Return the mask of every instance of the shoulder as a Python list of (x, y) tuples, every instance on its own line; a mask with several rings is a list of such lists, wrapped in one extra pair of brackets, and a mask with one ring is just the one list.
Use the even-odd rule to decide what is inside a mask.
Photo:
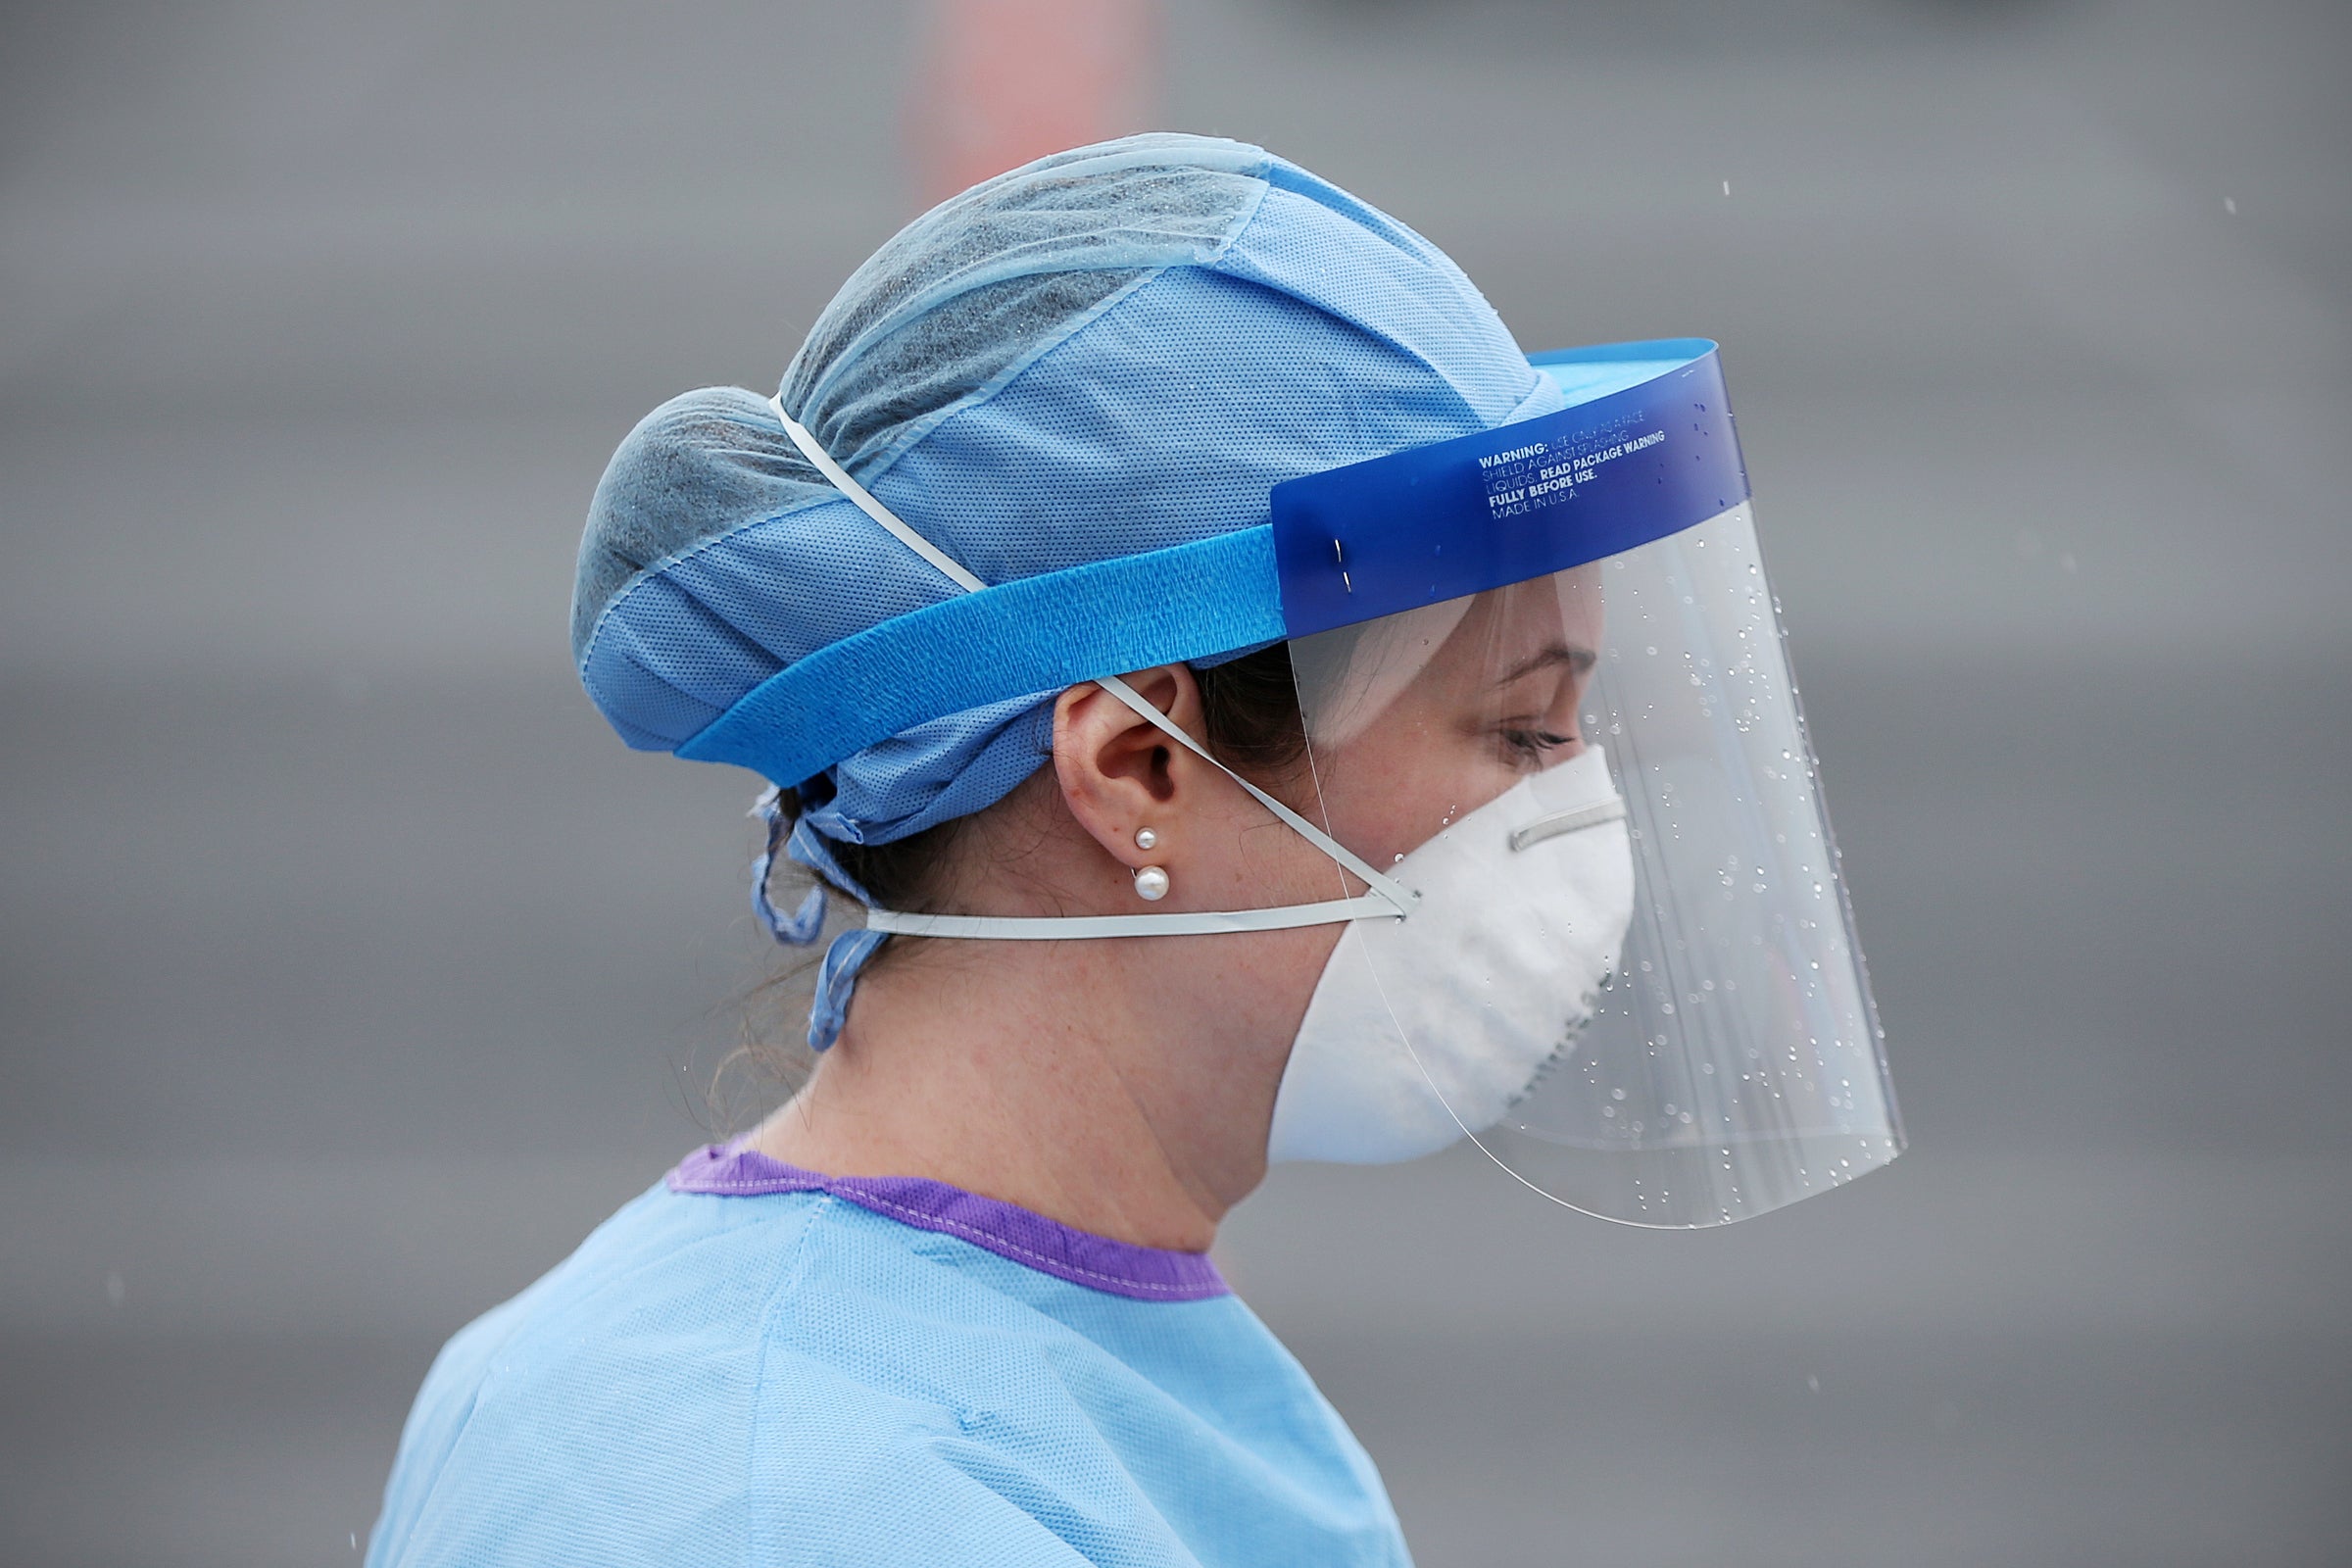
[(990, 1472), (967, 1435), (979, 1408), (968, 1366), (986, 1341), (1037, 1349), (1038, 1320), (948, 1258), (923, 1256), (925, 1237), (816, 1193), (724, 1200), (655, 1190), (626, 1205), (546, 1277), (455, 1335), (429, 1371), (403, 1435), (370, 1559), (385, 1563), (578, 1561), (582, 1542), (607, 1541), (625, 1558), (716, 1552), (731, 1561), (748, 1542), (768, 1541), (787, 1560), (823, 1562), (836, 1540), (843, 1561), (887, 1562), (902, 1542), (913, 1560), (1076, 1561), (1060, 1539), (1008, 1496), (971, 1479)]
[(724, 1501), (741, 1494), (743, 1433), (751, 1428), (760, 1363), (759, 1320), (785, 1282), (815, 1202), (791, 1199), (741, 1204), (697, 1203), (658, 1187), (620, 1208), (549, 1274), (454, 1336), (429, 1370), (403, 1432), (370, 1554), (370, 1562), (523, 1561), (563, 1559), (574, 1529), (594, 1533), (600, 1516), (624, 1521), (644, 1541), (700, 1545), (741, 1535)]
[(1303, 1374), (1232, 1297), (1182, 1302), (1132, 1301), (1044, 1275), (946, 1235), (910, 1228), (818, 1192), (736, 1200), (654, 1191), (627, 1206), (543, 1281), (458, 1335), (434, 1366), (404, 1436), (371, 1563), (603, 1561), (582, 1543), (605, 1542), (614, 1561), (709, 1555), (813, 1562), (1194, 1563), (1203, 1531), (1395, 1535), (1376, 1476)]

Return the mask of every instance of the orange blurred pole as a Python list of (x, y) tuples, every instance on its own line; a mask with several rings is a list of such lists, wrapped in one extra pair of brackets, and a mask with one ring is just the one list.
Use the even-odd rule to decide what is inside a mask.
[(1046, 154), (1146, 128), (1156, 82), (1157, 30), (1154, 0), (930, 0), (925, 12), (922, 59), (911, 79), (907, 122), (914, 175), (926, 206)]

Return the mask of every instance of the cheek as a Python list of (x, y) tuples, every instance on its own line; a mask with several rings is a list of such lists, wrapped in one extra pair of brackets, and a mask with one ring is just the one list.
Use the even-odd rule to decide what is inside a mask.
[(1465, 742), (1426, 748), (1415, 757), (1335, 763), (1326, 779), (1324, 796), (1334, 836), (1379, 868), (1384, 869), (1454, 821), (1496, 797), (1517, 781), (1517, 774), (1491, 756), (1491, 749)]
[[(1236, 790), (1231, 810), (1200, 828), (1198, 839), (1181, 858), (1185, 907), (1246, 908), (1282, 903), (1309, 903), (1333, 897), (1336, 866), (1322, 851)], [(1285, 792), (1296, 809), (1314, 822), (1322, 815), (1308, 791)]]

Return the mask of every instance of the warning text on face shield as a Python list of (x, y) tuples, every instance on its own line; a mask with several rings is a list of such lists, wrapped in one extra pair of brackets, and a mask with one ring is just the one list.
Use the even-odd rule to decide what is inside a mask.
[(1536, 442), (1478, 459), (1490, 510), (1494, 518), (1507, 518), (1572, 499), (1578, 487), (1589, 480), (1602, 464), (1660, 445), (1667, 438), (1664, 429), (1655, 429), (1629, 439), (1621, 428), (1594, 433), (1571, 450)]

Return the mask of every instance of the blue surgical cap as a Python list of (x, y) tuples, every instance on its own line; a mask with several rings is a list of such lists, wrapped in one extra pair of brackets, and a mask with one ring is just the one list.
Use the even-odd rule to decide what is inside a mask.
[[(1375, 209), (1262, 149), (1221, 139), (1152, 133), (1054, 155), (979, 185), (914, 220), (855, 272), (820, 316), (783, 377), (780, 402), (881, 503), (992, 588), (968, 597), (842, 496), (802, 457), (761, 396), (736, 387), (690, 392), (656, 409), (622, 441), (595, 493), (580, 550), (572, 613), (572, 647), (589, 695), (629, 746), (751, 765), (805, 799), (790, 854), (858, 899), (825, 843), (884, 844), (995, 804), (1050, 757), (1052, 698), (1071, 683), (1180, 659), (1205, 664), (1282, 636), (1271, 568), (1250, 556), (1279, 481), (1548, 412), (1562, 402), (1461, 270), (1435, 246)], [(814, 896), (778, 935), (812, 940), (822, 905)], [(829, 956), (852, 974), (873, 942)]]

